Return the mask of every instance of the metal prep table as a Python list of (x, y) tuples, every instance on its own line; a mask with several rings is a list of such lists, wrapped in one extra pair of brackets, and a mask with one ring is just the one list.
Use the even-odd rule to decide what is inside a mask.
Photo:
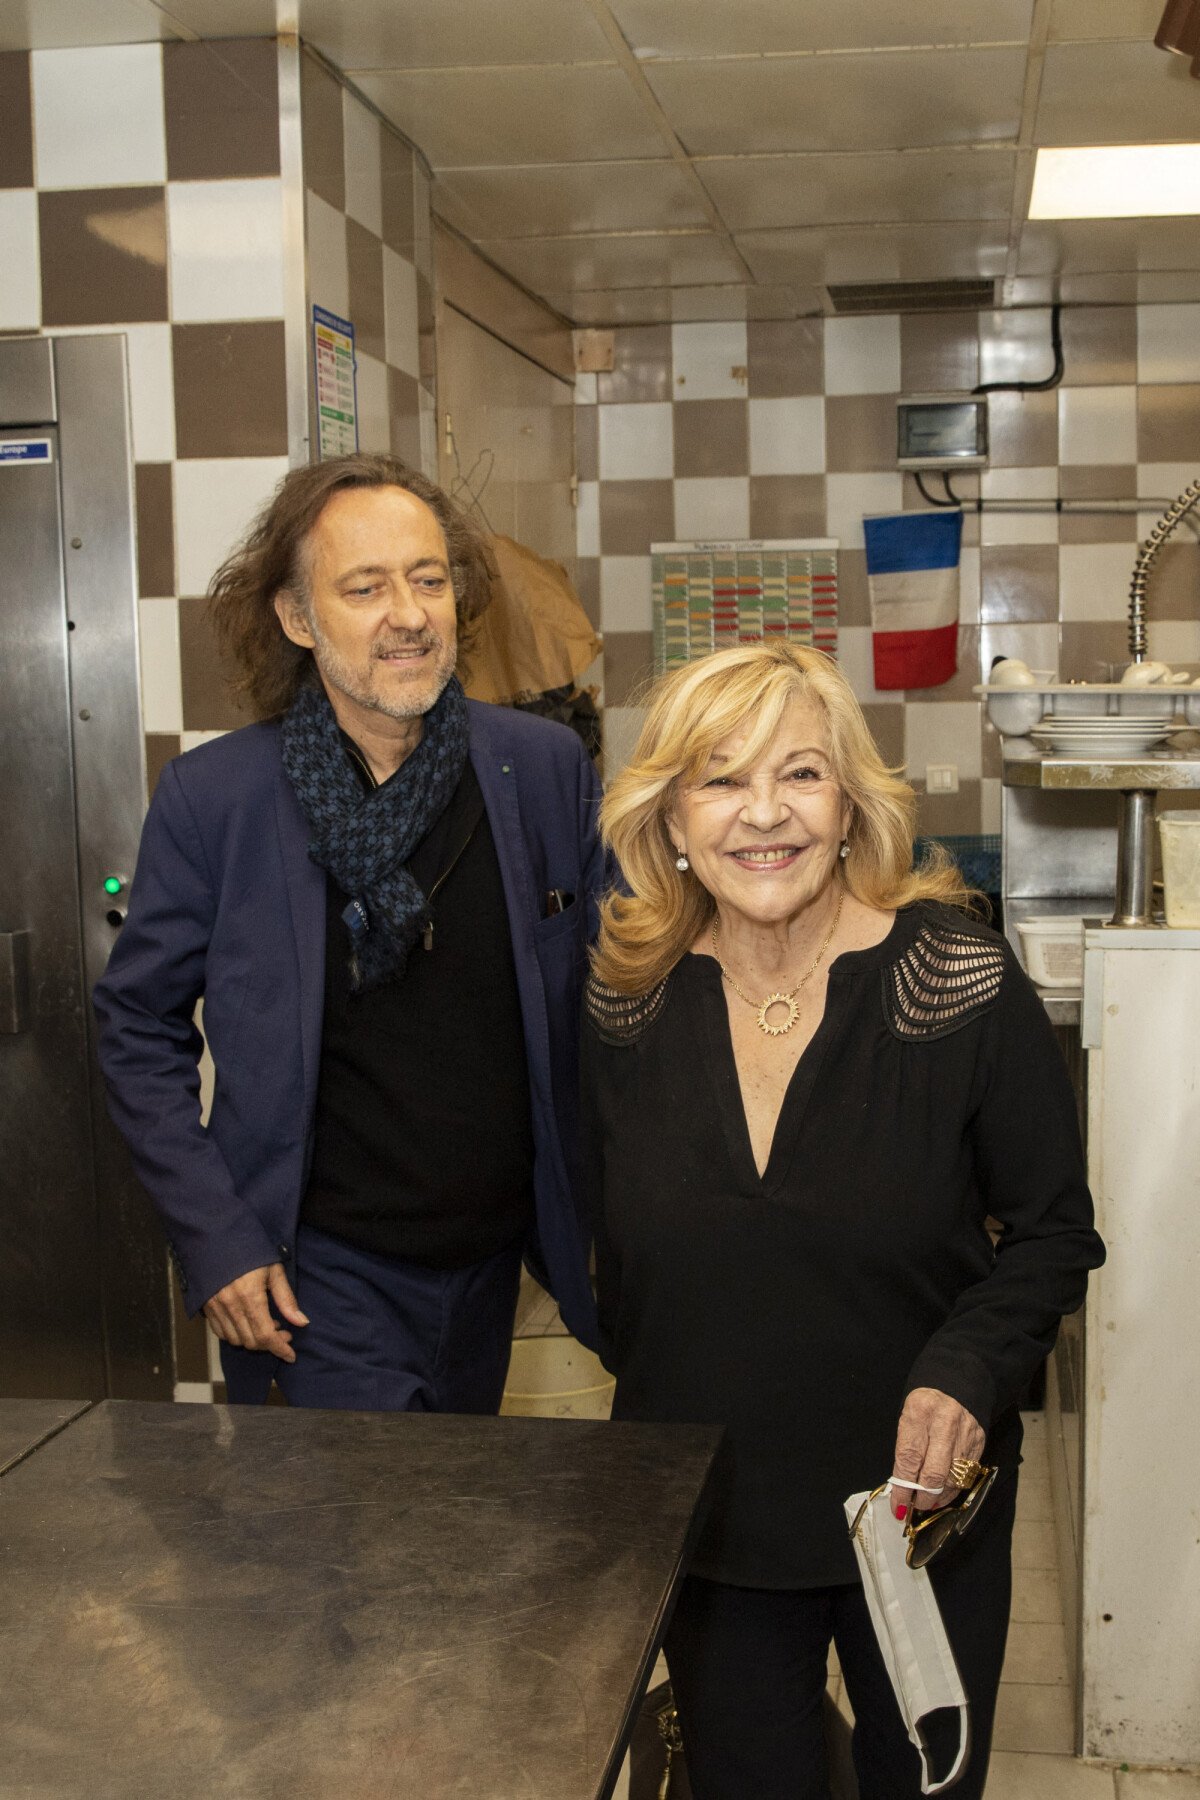
[(34, 1399), (0, 1399), (0, 1475), (4, 1475), (86, 1410), (90, 1403), (85, 1401)]
[(95, 1800), (237, 1796), (241, 1800), (410, 1800), (600, 1800), (609, 1795), (697, 1523), (720, 1432), (706, 1427), (104, 1402), (77, 1416), (0, 1480), (0, 1794)]

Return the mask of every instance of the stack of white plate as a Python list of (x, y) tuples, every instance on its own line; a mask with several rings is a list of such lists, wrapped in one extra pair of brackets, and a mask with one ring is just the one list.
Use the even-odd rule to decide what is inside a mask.
[(1167, 738), (1173, 728), (1161, 718), (1143, 715), (1124, 714), (1113, 716), (1047, 718), (1030, 730), (1029, 737), (1041, 750), (1053, 753), (1117, 759), (1127, 755), (1138, 755)]

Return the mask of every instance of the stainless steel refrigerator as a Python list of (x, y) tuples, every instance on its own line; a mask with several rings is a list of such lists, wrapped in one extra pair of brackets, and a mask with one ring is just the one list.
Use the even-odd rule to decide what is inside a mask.
[(0, 340), (0, 1396), (170, 1397), (173, 1373), (164, 1243), (104, 1108), (94, 1049), (90, 995), (122, 923), (145, 803), (145, 772), (139, 689), (133, 480), (125, 339), (108, 335)]

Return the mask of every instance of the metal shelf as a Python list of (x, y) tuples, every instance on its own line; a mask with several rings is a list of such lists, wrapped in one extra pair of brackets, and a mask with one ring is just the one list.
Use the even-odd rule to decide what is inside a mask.
[(1116, 760), (1068, 754), (1045, 755), (1031, 745), (1020, 749), (1020, 739), (1005, 742), (1002, 778), (1004, 786), (1056, 790), (1084, 790), (1096, 792), (1125, 792), (1200, 789), (1200, 755), (1187, 751), (1152, 751)]

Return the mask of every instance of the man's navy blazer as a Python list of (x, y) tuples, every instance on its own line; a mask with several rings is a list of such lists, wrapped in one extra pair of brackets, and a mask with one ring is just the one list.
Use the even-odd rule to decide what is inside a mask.
[[(326, 875), (308, 855), (310, 831), (282, 766), (279, 725), (262, 722), (185, 753), (163, 770), (147, 817), (126, 919), (95, 995), (101, 1058), (115, 1120), (131, 1147), (138, 1173), (164, 1220), (190, 1313), (243, 1272), (282, 1260), (291, 1277), (296, 1228), (312, 1155), (324, 998)], [(493, 835), (507, 904), (528, 1060), (535, 1148), (536, 1238), (526, 1253), (556, 1297), (568, 1328), (588, 1344), (596, 1342), (586, 1236), (577, 1201), (579, 1005), (605, 868), (597, 830), (600, 784), (578, 738), (567, 729), (513, 710), (469, 702), (471, 756)], [(207, 1128), (201, 1126), (197, 1002), (217, 1075)], [(271, 1359), (241, 1350), (238, 1386), (269, 1387)], [(547, 895), (555, 888), (575, 897), (565, 910), (545, 916)]]

